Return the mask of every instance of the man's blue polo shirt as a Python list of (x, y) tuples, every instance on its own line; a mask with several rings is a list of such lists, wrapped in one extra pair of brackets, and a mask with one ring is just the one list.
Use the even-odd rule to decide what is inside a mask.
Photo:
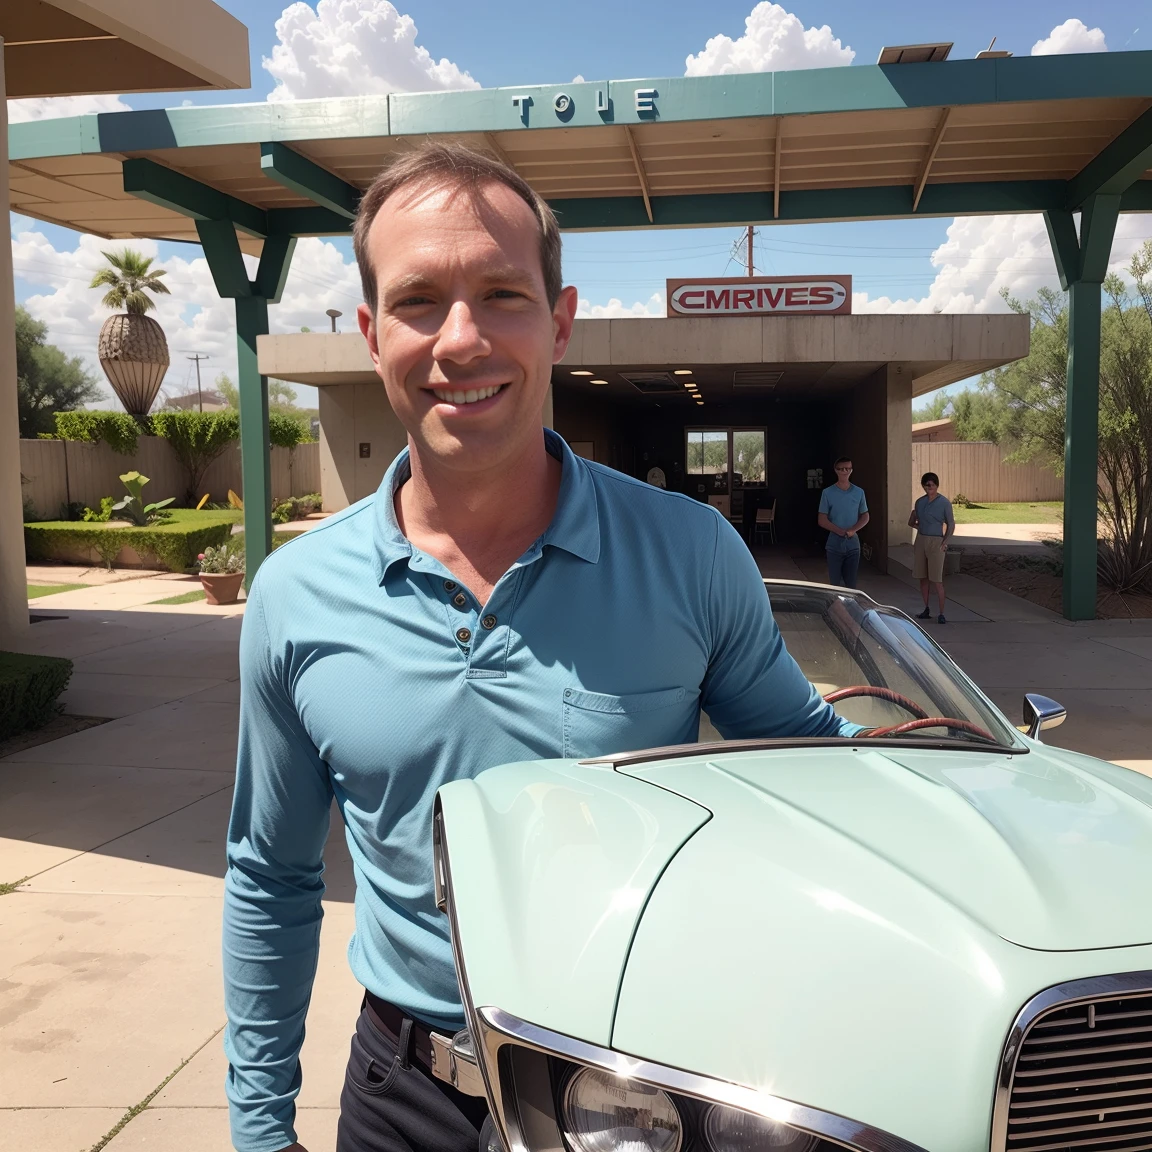
[[(868, 511), (865, 495), (862, 489), (851, 482), (846, 490), (834, 484), (822, 490), (819, 508), (819, 513), (824, 515), (836, 526), (845, 529), (852, 528), (862, 514)], [(829, 532), (825, 550), (843, 553), (860, 550), (859, 536), (848, 538)]]
[(695, 740), (701, 707), (725, 737), (856, 734), (820, 697), (785, 650), (755, 563), (733, 528), (711, 506), (646, 485), (574, 455), (557, 434), (547, 431), (547, 448), (563, 465), (553, 523), (500, 580), (483, 607), (437, 559), (415, 549), (399, 530), (392, 495), (410, 474), (407, 450), (393, 463), (377, 492), (276, 551), (262, 566), (248, 601), (241, 640), (240, 740), (225, 889), (224, 953), (233, 1140), (242, 1152), (277, 1149), (293, 1141), (294, 1100), (300, 1085), (298, 1055), (317, 957), (323, 885), (321, 859), (333, 796), (343, 813), (356, 879), (355, 932), (348, 951), (353, 974), (367, 989), (429, 1023), (453, 1031), (463, 1020), (446, 919), (434, 906), (430, 831), (433, 798), (440, 785), (499, 764), (545, 757), (581, 757)]

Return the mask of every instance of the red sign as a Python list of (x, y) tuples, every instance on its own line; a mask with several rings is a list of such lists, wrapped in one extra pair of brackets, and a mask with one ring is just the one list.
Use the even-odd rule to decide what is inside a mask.
[(667, 313), (668, 317), (687, 316), (701, 317), (817, 314), (845, 314), (851, 312), (851, 276), (822, 276), (816, 277), (715, 278), (696, 280), (667, 280)]

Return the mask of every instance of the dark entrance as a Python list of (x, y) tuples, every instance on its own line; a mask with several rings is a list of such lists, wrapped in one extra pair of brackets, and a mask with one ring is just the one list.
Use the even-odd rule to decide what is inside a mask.
[(832, 481), (832, 462), (842, 450), (839, 442), (846, 417), (847, 396), (828, 396), (812, 401), (773, 395), (769, 388), (752, 395), (710, 400), (700, 406), (686, 390), (632, 397), (618, 390), (595, 392), (593, 387), (553, 381), (554, 428), (581, 453), (637, 479), (646, 480), (653, 468), (662, 471), (667, 488), (716, 505), (751, 540), (756, 508), (775, 506), (775, 537), (781, 545), (795, 547), (822, 546), (822, 535), (816, 524), (820, 488)]

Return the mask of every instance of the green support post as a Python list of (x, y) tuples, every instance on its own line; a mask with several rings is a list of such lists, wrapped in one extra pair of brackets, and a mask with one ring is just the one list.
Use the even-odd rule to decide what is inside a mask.
[(256, 572), (272, 549), (270, 453), (266, 378), (260, 374), (257, 359), (257, 337), (268, 332), (268, 302), (264, 297), (252, 295), (235, 299), (238, 365), (238, 389), (239, 397), (246, 567), (245, 586), (249, 587)]
[(1099, 381), (1101, 326), (1101, 283), (1078, 279), (1069, 285), (1067, 388), (1065, 420), (1063, 615), (1070, 620), (1086, 620), (1095, 618), (1097, 594), (1097, 565)]
[(283, 291), (296, 241), (295, 237), (279, 235), (265, 239), (255, 280), (249, 280), (232, 221), (224, 220), (197, 220), (198, 233), (217, 288), (222, 297), (235, 299), (237, 340), (246, 567), (245, 586), (249, 587), (259, 568), (272, 549), (270, 450), (266, 378), (258, 371), (257, 338), (268, 333), (268, 304), (278, 302)]
[(1097, 591), (1098, 448), (1102, 281), (1105, 277), (1120, 205), (1120, 195), (1098, 195), (1087, 199), (1082, 210), (1078, 241), (1071, 211), (1046, 212), (1046, 221), (1061, 283), (1069, 294), (1068, 345), (1065, 422), (1063, 615), (1070, 620), (1087, 620), (1095, 618)]

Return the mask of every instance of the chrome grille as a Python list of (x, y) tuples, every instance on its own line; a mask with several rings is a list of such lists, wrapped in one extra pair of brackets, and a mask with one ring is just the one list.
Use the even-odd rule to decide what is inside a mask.
[(1152, 990), (1055, 1007), (1037, 1016), (1023, 1037), (1012, 1074), (1003, 1146), (1009, 1152), (1140, 1152), (1152, 1149)]

